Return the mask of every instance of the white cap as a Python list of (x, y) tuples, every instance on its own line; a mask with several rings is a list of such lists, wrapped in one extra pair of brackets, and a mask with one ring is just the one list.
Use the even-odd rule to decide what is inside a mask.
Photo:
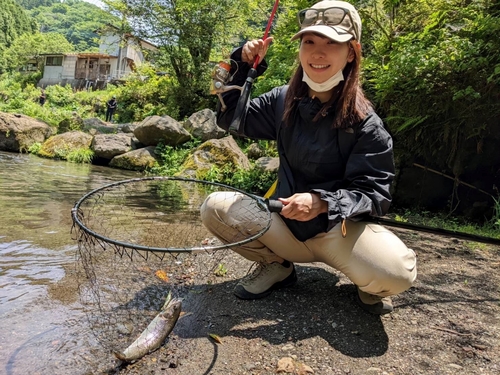
[(344, 1), (324, 0), (313, 5), (310, 9), (322, 10), (335, 7), (343, 9), (347, 12), (340, 24), (336, 25), (326, 25), (320, 17), (314, 24), (303, 28), (290, 39), (292, 40), (298, 39), (303, 34), (309, 32), (320, 34), (332, 40), (343, 43), (353, 39), (360, 41), (361, 35), (361, 20), (357, 11), (353, 5)]

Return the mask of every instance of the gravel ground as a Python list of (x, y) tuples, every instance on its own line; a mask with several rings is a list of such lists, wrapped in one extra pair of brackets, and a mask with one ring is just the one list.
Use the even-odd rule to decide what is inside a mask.
[[(240, 301), (231, 294), (237, 279), (245, 275), (251, 263), (231, 254), (224, 258), (228, 273), (197, 287), (183, 301), (183, 315), (163, 346), (135, 363), (126, 365), (112, 358), (98, 369), (97, 373), (126, 375), (167, 374), (177, 375), (284, 374), (371, 374), (375, 375), (402, 374), (500, 374), (500, 248), (492, 246), (399, 229), (394, 231), (418, 254), (419, 279), (410, 290), (393, 298), (396, 311), (383, 317), (371, 316), (360, 309), (355, 302), (355, 287), (340, 273), (322, 264), (297, 264), (298, 282), (294, 287), (274, 292), (270, 297), (257, 301)], [(214, 334), (220, 338), (220, 344), (209, 335)]]

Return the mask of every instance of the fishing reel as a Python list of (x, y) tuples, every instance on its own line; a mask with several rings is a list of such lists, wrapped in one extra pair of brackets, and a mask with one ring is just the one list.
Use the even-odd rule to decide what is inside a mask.
[(212, 79), (210, 87), (210, 94), (217, 95), (220, 101), (221, 105), (221, 111), (224, 112), (227, 108), (221, 94), (228, 91), (233, 90), (238, 90), (242, 91), (243, 87), (235, 85), (227, 85), (227, 83), (231, 81), (232, 78), (230, 74), (231, 64), (225, 61), (220, 61), (217, 65), (212, 72), (211, 77)]

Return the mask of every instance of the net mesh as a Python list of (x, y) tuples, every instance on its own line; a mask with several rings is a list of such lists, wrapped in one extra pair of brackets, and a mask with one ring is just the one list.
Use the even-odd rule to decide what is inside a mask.
[[(75, 206), (73, 214), (75, 238), (79, 242), (76, 266), (80, 300), (87, 317), (90, 329), (101, 345), (110, 351), (122, 351), (144, 332), (151, 321), (157, 317), (169, 293), (180, 299), (194, 287), (215, 277), (223, 264), (227, 251), (221, 250), (227, 247), (204, 227), (200, 219), (200, 208), (208, 195), (214, 192), (238, 191), (227, 186), (192, 180), (165, 178), (143, 178), (112, 184), (87, 194)], [(253, 202), (240, 216), (245, 218), (246, 226), (227, 235), (225, 242), (247, 241), (250, 233), (260, 235), (269, 227), (270, 215), (252, 196), (246, 196)], [(248, 223), (256, 226), (249, 230)]]

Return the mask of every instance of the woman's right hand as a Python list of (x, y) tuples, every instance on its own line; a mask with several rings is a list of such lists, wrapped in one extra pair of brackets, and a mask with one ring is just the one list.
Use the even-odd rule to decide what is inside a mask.
[(255, 61), (255, 57), (259, 55), (259, 61), (263, 60), (271, 43), (274, 38), (270, 37), (263, 40), (264, 39), (253, 40), (246, 42), (242, 49), (242, 61), (251, 64)]
[(299, 221), (308, 221), (313, 219), (322, 213), (328, 213), (328, 205), (326, 201), (321, 200), (320, 195), (316, 193), (297, 193), (288, 198), (279, 198), (277, 199), (283, 203), (283, 207), (280, 213), (283, 217)]

